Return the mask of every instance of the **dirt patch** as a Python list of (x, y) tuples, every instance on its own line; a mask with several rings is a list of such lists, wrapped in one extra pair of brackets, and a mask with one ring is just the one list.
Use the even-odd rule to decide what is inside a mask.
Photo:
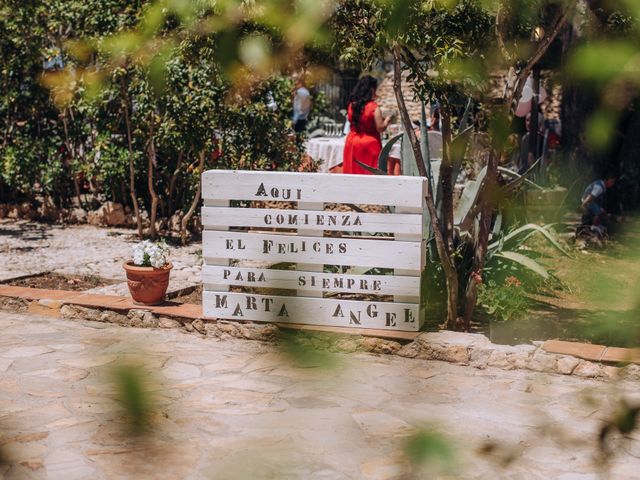
[(202, 304), (202, 285), (198, 285), (191, 289), (191, 288), (183, 290), (182, 292), (178, 292), (178, 296), (168, 295), (168, 299), (173, 302), (181, 303), (198, 304)]
[(113, 284), (118, 282), (91, 275), (64, 275), (52, 272), (1, 282), (3, 284), (22, 287), (71, 291), (83, 291), (99, 287)]

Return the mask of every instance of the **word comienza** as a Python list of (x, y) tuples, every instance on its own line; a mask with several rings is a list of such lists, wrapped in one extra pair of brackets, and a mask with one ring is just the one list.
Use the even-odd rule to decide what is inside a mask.
[(363, 224), (359, 214), (331, 214), (327, 213), (317, 214), (303, 214), (289, 213), (287, 214), (267, 214), (263, 216), (265, 226), (283, 226), (287, 227), (294, 226), (307, 226), (311, 225), (324, 226), (328, 228), (332, 226), (362, 226)]

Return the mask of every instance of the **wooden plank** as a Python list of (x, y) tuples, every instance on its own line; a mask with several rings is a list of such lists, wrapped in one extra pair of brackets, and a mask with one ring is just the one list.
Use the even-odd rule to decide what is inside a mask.
[(205, 291), (203, 295), (203, 313), (205, 317), (238, 320), (247, 320), (267, 322), (309, 324), (331, 326), (372, 328), (389, 330), (412, 331), (419, 331), (419, 305), (384, 302), (374, 302), (332, 299), (255, 295), (249, 294)]
[(205, 205), (209, 207), (211, 200), (245, 200), (348, 203), (382, 205), (397, 205), (422, 208), (423, 200), (422, 194), (424, 179), (420, 177), (400, 176), (343, 175), (313, 173), (211, 170), (203, 173), (203, 196)]
[(331, 238), (323, 238), (270, 234), (238, 232), (203, 231), (203, 253), (206, 263), (210, 265), (209, 258), (221, 258), (270, 261), (274, 263), (281, 262), (391, 268), (399, 268), (420, 271), (422, 242), (406, 242), (379, 240), (366, 240)]
[(415, 296), (419, 293), (420, 281), (419, 276), (365, 275), (338, 274), (296, 270), (280, 270), (256, 268), (213, 266), (204, 265), (202, 271), (202, 280), (205, 285), (230, 285), (263, 288), (270, 288), (309, 291), (315, 291), (388, 295), (404, 295)]
[[(324, 203), (304, 202), (301, 201), (297, 203), (299, 209), (315, 211), (320, 212), (324, 210)], [(322, 273), (323, 271), (323, 265), (318, 264), (298, 263), (296, 268), (299, 270)], [(324, 231), (305, 229), (298, 229), (298, 235), (302, 236), (317, 237), (323, 237)], [(323, 298), (323, 292), (316, 290), (300, 290), (295, 293), (300, 296), (305, 296)]]
[[(209, 263), (221, 266), (227, 266), (230, 264), (230, 260), (226, 258), (217, 258), (209, 257)], [(229, 200), (212, 200), (210, 203), (212, 208), (217, 207), (221, 208), (225, 208), (229, 207)], [(221, 291), (229, 291), (229, 286), (224, 284), (216, 285), (211, 284), (210, 286), (215, 289)], [(229, 230), (229, 225), (218, 225), (210, 227), (212, 230), (225, 231)]]
[(370, 213), (274, 209), (226, 208), (203, 207), (202, 212), (202, 220), (204, 229), (217, 229), (221, 226), (278, 228), (289, 229), (302, 229), (310, 231), (384, 232), (389, 233), (421, 235), (422, 229), (422, 215), (400, 214)]
[[(420, 255), (421, 267), (417, 270), (397, 268), (394, 270), (394, 274), (402, 276), (415, 276), (420, 277), (421, 272), (424, 268), (426, 257), (425, 247), (421, 249)], [(409, 294), (403, 293), (405, 294), (394, 295), (394, 301), (399, 302), (420, 302), (420, 284), (418, 287)], [(399, 214), (414, 214), (419, 216), (421, 225), (422, 223), (422, 214), (424, 210), (420, 208), (399, 206), (396, 206), (395, 210)], [(399, 233), (395, 235), (395, 238), (400, 241), (421, 241), (423, 237), (423, 231), (417, 234), (405, 233)], [(426, 195), (426, 183), (422, 185), (425, 189), (422, 195)], [(421, 321), (424, 319), (421, 315)]]

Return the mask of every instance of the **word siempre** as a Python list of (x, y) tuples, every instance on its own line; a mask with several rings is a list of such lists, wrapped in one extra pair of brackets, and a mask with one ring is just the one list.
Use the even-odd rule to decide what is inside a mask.
[[(333, 275), (324, 275), (321, 277), (309, 272), (296, 276), (295, 281), (296, 285), (300, 287), (314, 287), (337, 290), (343, 290), (348, 291), (355, 288), (364, 291), (379, 292), (382, 288), (382, 281), (377, 279), (363, 278), (358, 279), (337, 274)], [(245, 271), (238, 269), (233, 271), (225, 268), (222, 272), (222, 278), (226, 283), (239, 285), (260, 284), (261, 286), (269, 288), (271, 283), (263, 270), (259, 270), (255, 271), (251, 270)]]

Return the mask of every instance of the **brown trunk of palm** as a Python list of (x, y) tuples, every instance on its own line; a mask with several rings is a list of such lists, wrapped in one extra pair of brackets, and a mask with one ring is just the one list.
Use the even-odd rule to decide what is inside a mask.
[(206, 155), (204, 151), (199, 153), (199, 158), (198, 173), (199, 179), (197, 189), (194, 198), (190, 207), (188, 211), (183, 218), (181, 222), (181, 230), (180, 232), (182, 243), (185, 244), (187, 243), (187, 226), (189, 222), (194, 214), (199, 204), (201, 196), (202, 186), (202, 174), (204, 170), (205, 165)]
[[(427, 191), (425, 199), (435, 240), (437, 250), (444, 272), (447, 291), (447, 316), (443, 327), (448, 328), (456, 325), (458, 302), (458, 283), (457, 272), (452, 262), (452, 258), (443, 235), (435, 204), (431, 182), (427, 181)], [(417, 163), (418, 170), (421, 176), (428, 178), (428, 175), (418, 140), (412, 125), (401, 87), (401, 56), (400, 47), (396, 46), (393, 51), (394, 79), (394, 91), (399, 109), (403, 127), (409, 138), (412, 150)]]
[(122, 78), (120, 84), (127, 137), (129, 157), (129, 193), (135, 215), (138, 234), (139, 238), (143, 239), (143, 233), (142, 220), (137, 198), (135, 187), (135, 170), (131, 124), (129, 114), (129, 103), (124, 78)]

